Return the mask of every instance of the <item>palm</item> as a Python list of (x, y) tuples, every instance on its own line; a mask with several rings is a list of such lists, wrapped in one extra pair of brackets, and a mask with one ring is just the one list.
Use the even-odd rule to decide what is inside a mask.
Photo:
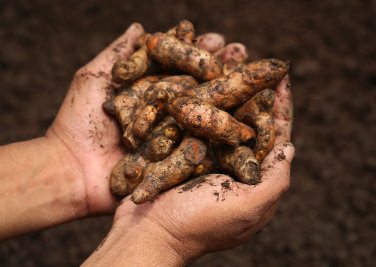
[(119, 131), (115, 122), (108, 117), (102, 110), (101, 106), (106, 97), (106, 92), (103, 87), (109, 82), (108, 77), (102, 76), (94, 76), (89, 71), (81, 70), (76, 76), (59, 113), (55, 121), (51, 127), (51, 131), (61, 139), (73, 154), (82, 170), (82, 177), (84, 180), (89, 208), (89, 212), (104, 212), (110, 210), (114, 207), (114, 202), (108, 189), (108, 177), (114, 164), (118, 161), (121, 155), (119, 140), (120, 140)]

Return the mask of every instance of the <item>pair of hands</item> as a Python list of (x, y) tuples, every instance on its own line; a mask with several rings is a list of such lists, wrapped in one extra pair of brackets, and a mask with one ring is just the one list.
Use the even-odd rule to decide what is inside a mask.
[[(279, 85), (276, 91), (275, 110), (276, 144), (273, 150), (266, 158), (261, 167), (262, 184), (251, 186), (239, 183), (224, 175), (210, 175), (203, 181), (188, 182), (193, 189), (183, 190), (184, 185), (165, 192), (156, 201), (137, 206), (127, 196), (119, 206), (110, 192), (108, 178), (113, 166), (122, 156), (121, 136), (117, 123), (103, 112), (102, 105), (110, 88), (112, 64), (119, 58), (129, 57), (133, 53), (136, 40), (143, 32), (141, 24), (132, 24), (127, 31), (89, 63), (77, 71), (63, 104), (54, 122), (46, 134), (47, 138), (58, 144), (65, 152), (62, 160), (69, 165), (74, 177), (76, 186), (72, 190), (72, 206), (80, 216), (94, 215), (115, 212), (113, 231), (116, 235), (133, 236), (128, 233), (134, 231), (140, 238), (148, 234), (148, 241), (153, 240), (172, 250), (182, 261), (187, 262), (207, 252), (229, 248), (244, 242), (269, 222), (277, 208), (279, 199), (289, 186), (290, 166), (294, 152), (290, 139), (292, 116), (292, 105), (289, 81), (287, 76)], [(106, 241), (100, 250), (106, 250)]]

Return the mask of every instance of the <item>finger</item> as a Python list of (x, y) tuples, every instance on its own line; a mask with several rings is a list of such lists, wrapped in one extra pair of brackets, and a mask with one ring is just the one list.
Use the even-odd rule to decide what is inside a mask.
[(106, 73), (110, 73), (113, 65), (118, 59), (122, 58), (126, 59), (133, 53), (137, 40), (144, 32), (142, 25), (138, 23), (133, 23), (125, 32), (106, 48), (101, 52), (90, 62), (86, 65), (91, 72), (98, 73), (102, 72)]
[(231, 61), (239, 62), (243, 62), (248, 58), (248, 54), (247, 49), (243, 44), (239, 43), (232, 43), (228, 44), (223, 48), (219, 50), (214, 55), (218, 58), (225, 64)]
[(207, 33), (201, 35), (196, 38), (196, 46), (202, 49), (209, 51), (209, 52), (214, 53), (225, 46), (225, 39), (223, 35), (216, 33)]
[(290, 81), (288, 75), (286, 75), (276, 88), (275, 100), (274, 105), (274, 123), (276, 135), (275, 144), (279, 144), (281, 143), (290, 141), (291, 137), (291, 133), (293, 116), (293, 106)]
[(261, 183), (255, 186), (249, 186), (245, 187), (250, 204), (251, 207), (257, 206), (261, 208), (269, 207), (278, 200), (289, 187), (290, 183), (290, 167), (295, 151), (294, 147), (291, 143), (287, 142), (275, 146), (273, 149), (264, 160), (261, 166)]

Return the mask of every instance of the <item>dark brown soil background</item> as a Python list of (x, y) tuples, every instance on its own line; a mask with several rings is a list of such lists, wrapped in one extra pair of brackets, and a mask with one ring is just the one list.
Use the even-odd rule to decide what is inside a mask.
[[(376, 262), (376, 154), (375, 148), (376, 128), (376, 55), (375, 28), (376, 1), (333, 1), (223, 1), (215, 0), (197, 1), (8, 1), (2, 0), (0, 7), (0, 144), (32, 138), (43, 134), (54, 118), (74, 72), (116, 37), (133, 21), (139, 21), (151, 32), (165, 30), (182, 18), (193, 20), (199, 32), (216, 31), (226, 35), (228, 41), (241, 41), (249, 47), (251, 59), (274, 57), (292, 60), (292, 77), (295, 107), (294, 140), (298, 151), (293, 166), (291, 190), (285, 198), (275, 219), (265, 230), (246, 244), (234, 249), (207, 255), (191, 265), (194, 266), (375, 266)], [(55, 228), (30, 234), (0, 243), (0, 266), (77, 266), (91, 253), (110, 228), (111, 217), (72, 222)]]

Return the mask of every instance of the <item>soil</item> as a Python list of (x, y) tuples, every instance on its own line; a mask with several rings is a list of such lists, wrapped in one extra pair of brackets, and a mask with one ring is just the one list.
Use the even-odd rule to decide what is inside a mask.
[[(296, 146), (296, 157), (293, 164), (291, 189), (284, 198), (275, 219), (260, 233), (245, 244), (233, 249), (204, 256), (190, 266), (374, 266), (376, 251), (376, 181), (376, 141), (376, 53), (375, 26), (376, 2), (371, 0), (325, 1), (244, 1), (197, 1), (155, 1), (97, 1), (10, 1), (3, 0), (0, 4), (0, 41), (0, 144), (29, 139), (43, 134), (54, 118), (62, 101), (74, 72), (120, 34), (132, 21), (139, 21), (151, 32), (165, 30), (183, 18), (192, 20), (199, 32), (216, 31), (224, 34), (229, 42), (242, 42), (248, 47), (251, 59), (274, 57), (291, 60), (292, 66), (292, 87), (295, 105), (294, 137), (293, 142)], [(78, 221), (5, 241), (0, 244), (0, 266), (77, 266), (98, 246), (110, 228), (111, 216)]]

